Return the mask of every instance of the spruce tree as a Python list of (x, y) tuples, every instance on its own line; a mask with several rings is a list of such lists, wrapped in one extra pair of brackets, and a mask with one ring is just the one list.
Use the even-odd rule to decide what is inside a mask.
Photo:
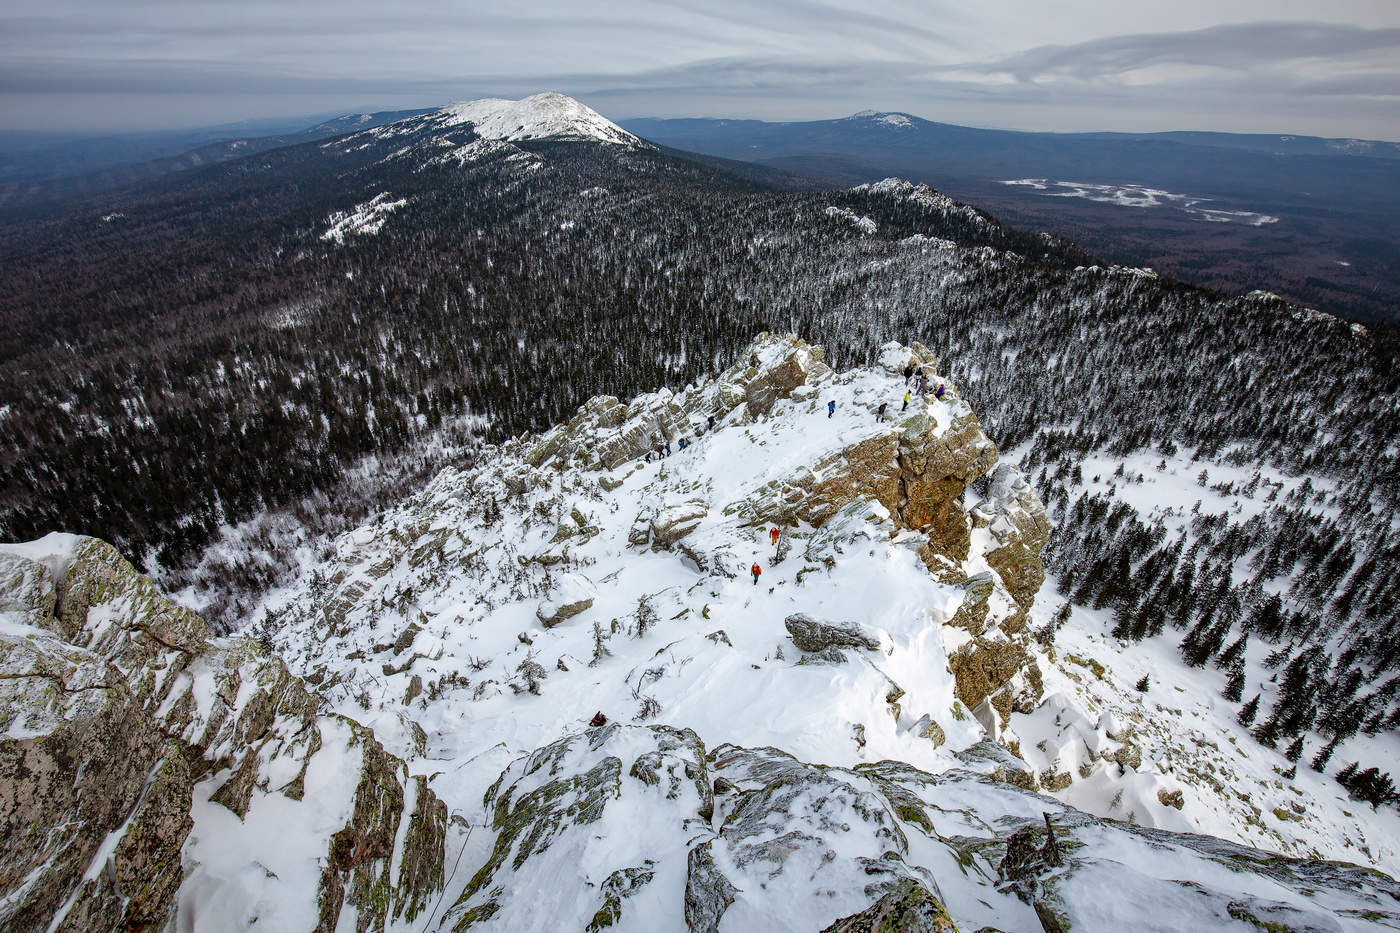
[(1353, 761), (1342, 769), (1334, 776), (1336, 781), (1344, 787), (1349, 787), (1356, 773), (1359, 766), (1359, 761)]
[(1214, 665), (1218, 668), (1224, 670), (1230, 670), (1238, 663), (1243, 661), (1247, 647), (1248, 633), (1242, 633), (1231, 645), (1216, 658)]
[(1279, 723), (1275, 717), (1271, 716), (1264, 722), (1254, 728), (1253, 735), (1259, 743), (1272, 749), (1276, 744), (1279, 736)]
[(1304, 737), (1300, 735), (1294, 739), (1285, 752), (1285, 758), (1291, 762), (1296, 762), (1301, 758), (1304, 748)]
[(1322, 748), (1312, 760), (1310, 766), (1315, 772), (1322, 773), (1335, 750), (1338, 740), (1334, 739)]
[(1227, 682), (1226, 687), (1223, 694), (1224, 698), (1233, 702), (1240, 702), (1245, 684), (1245, 678), (1243, 670), (1237, 670), (1231, 676)]
[(1148, 691), (1150, 687), (1149, 675), (1144, 674), (1142, 678), (1137, 682), (1135, 686), (1137, 690), (1144, 693)]
[(1257, 714), (1260, 699), (1260, 695), (1256, 694), (1251, 700), (1242, 707), (1237, 716), (1237, 720), (1240, 725), (1247, 727), (1253, 723)]

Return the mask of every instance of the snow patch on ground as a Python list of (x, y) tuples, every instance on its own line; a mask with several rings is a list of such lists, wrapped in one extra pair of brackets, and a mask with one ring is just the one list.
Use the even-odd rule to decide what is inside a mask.
[(1113, 185), (1071, 181), (1053, 181), (1043, 178), (1026, 178), (1002, 181), (1006, 185), (1027, 187), (1040, 192), (1047, 196), (1077, 198), (1124, 207), (1149, 208), (1172, 206), (1203, 221), (1221, 223), (1242, 223), (1257, 227), (1278, 222), (1278, 217), (1255, 212), (1225, 210), (1199, 206), (1214, 200), (1206, 197), (1180, 194), (1136, 184)]
[(346, 235), (373, 235), (378, 233), (391, 213), (407, 203), (407, 199), (390, 200), (389, 193), (381, 193), (369, 201), (356, 206), (348, 212), (334, 212), (328, 219), (329, 227), (320, 239), (343, 245)]

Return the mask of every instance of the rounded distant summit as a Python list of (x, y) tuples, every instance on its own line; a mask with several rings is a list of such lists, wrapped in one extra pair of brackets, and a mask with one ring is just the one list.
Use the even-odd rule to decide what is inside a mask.
[(582, 139), (629, 146), (642, 145), (641, 140), (577, 100), (558, 92), (544, 92), (518, 100), (491, 98), (451, 103), (440, 111), (447, 125), (471, 123), (481, 137), (511, 141), (548, 138)]

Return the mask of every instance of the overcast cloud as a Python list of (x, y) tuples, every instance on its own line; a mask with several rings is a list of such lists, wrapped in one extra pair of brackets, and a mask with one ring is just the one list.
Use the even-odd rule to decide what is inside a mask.
[(574, 95), (616, 120), (640, 116), (721, 116), (789, 120), (842, 116), (861, 109), (898, 110), (945, 122), (1045, 130), (1139, 130), (1192, 129), (1301, 133), (1400, 140), (1400, 2), (1386, 0), (1182, 0), (1170, 5), (1140, 0), (987, 0), (975, 6), (941, 0), (768, 0), (759, 6), (725, 0), (616, 0), (597, 6), (550, 0), (499, 12), (478, 3), (411, 0), (401, 8), (373, 0), (10, 0), (0, 14), (0, 129), (110, 130), (205, 125), (252, 118), (432, 106), (454, 99), (558, 90)]

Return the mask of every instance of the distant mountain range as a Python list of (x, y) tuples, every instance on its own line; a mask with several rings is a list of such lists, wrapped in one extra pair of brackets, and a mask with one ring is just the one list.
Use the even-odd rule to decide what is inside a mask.
[(1396, 320), (1400, 303), (1400, 222), (1400, 144), (1370, 140), (1193, 132), (1058, 134), (979, 129), (929, 121), (909, 114), (870, 111), (842, 119), (789, 123), (715, 119), (636, 119), (622, 124), (636, 135), (668, 147), (757, 163), (801, 175), (820, 185), (847, 186), (893, 175), (928, 184), (1017, 224), (1067, 236), (1116, 261), (1146, 266), (1234, 294), (1264, 287), (1307, 305), (1362, 320)]
[(47, 201), (117, 187), (121, 185), (286, 146), (334, 137), (415, 116), (429, 111), (403, 110), (341, 115), (307, 126), (304, 120), (257, 121), (178, 131), (124, 134), (90, 138), (78, 138), (29, 133), (0, 133), (0, 210), (9, 201)]

